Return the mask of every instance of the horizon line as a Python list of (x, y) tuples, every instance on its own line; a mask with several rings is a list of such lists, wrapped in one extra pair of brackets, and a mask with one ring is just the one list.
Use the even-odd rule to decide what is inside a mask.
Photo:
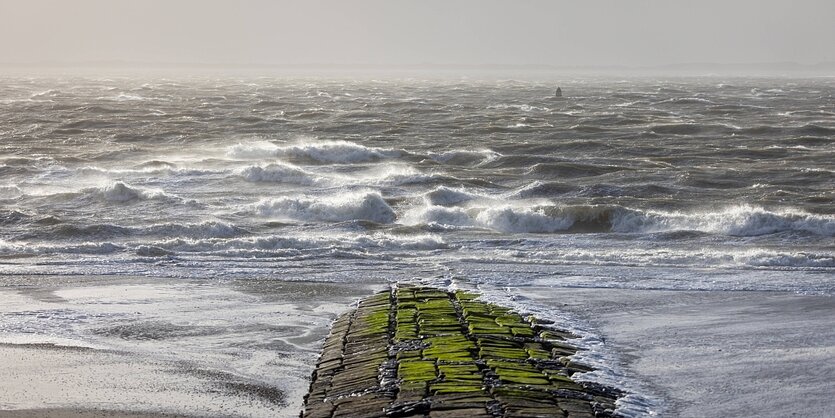
[(442, 63), (381, 64), (367, 63), (331, 63), (321, 62), (299, 63), (245, 63), (223, 62), (180, 62), (162, 61), (152, 62), (114, 59), (109, 60), (60, 61), (56, 60), (48, 60), (24, 62), (0, 62), (0, 68), (85, 68), (98, 67), (117, 68), (130, 67), (146, 69), (197, 68), (226, 69), (308, 69), (407, 70), (411, 69), (418, 70), (434, 69), (441, 70), (619, 70), (636, 71), (649, 70), (726, 69), (749, 69), (790, 70), (835, 70), (835, 61), (823, 61), (815, 63), (801, 63), (793, 61), (746, 62), (729, 63), (715, 62), (688, 62), (646, 65), (588, 64), (579, 64), (573, 65), (536, 63), (526, 64), (492, 63), (476, 64)]

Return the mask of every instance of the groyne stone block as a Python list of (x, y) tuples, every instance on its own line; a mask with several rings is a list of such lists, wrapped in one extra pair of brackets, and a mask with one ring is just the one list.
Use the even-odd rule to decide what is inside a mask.
[(574, 381), (572, 375), (593, 369), (572, 359), (577, 350), (570, 342), (575, 336), (565, 331), (552, 328), (550, 323), (508, 308), (480, 301), (477, 294), (461, 291), (449, 292), (442, 289), (401, 285), (361, 301), (355, 310), (339, 317), (334, 323), (317, 364), (301, 416), (305, 418), (418, 416), (425, 417), (614, 417), (615, 400), (622, 394), (616, 389)]

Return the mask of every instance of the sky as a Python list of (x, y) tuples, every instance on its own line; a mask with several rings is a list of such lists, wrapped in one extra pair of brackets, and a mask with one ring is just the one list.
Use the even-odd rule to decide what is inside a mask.
[(806, 64), (835, 61), (835, 0), (505, 0), (331, 0), (227, 0), (0, 0), (0, 63), (72, 63), (102, 61), (122, 61), (136, 63), (203, 63), (241, 66), (326, 64), (383, 66), (444, 65), (654, 66), (687, 63), (736, 63), (795, 62)]

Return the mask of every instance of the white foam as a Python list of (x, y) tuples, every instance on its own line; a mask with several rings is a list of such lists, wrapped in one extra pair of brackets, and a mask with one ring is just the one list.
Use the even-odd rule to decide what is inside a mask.
[(262, 236), (258, 237), (223, 239), (218, 238), (192, 239), (177, 238), (154, 243), (147, 249), (157, 248), (167, 251), (197, 253), (227, 253), (232, 250), (261, 250), (265, 251), (286, 250), (300, 250), (316, 248), (330, 245), (327, 241), (321, 239), (278, 236)]
[(355, 241), (358, 245), (363, 244), (366, 246), (375, 246), (390, 250), (394, 249), (401, 250), (414, 250), (425, 251), (443, 249), (449, 248), (449, 245), (441, 238), (435, 235), (430, 234), (426, 234), (411, 236), (395, 236), (387, 234), (381, 234), (377, 233), (370, 237), (358, 237)]
[(577, 227), (587, 231), (629, 233), (655, 233), (681, 231), (691, 231), (730, 236), (755, 236), (785, 232), (800, 232), (823, 236), (835, 236), (835, 216), (812, 214), (796, 210), (771, 211), (761, 208), (746, 205), (736, 206), (714, 212), (678, 212), (644, 211), (613, 205), (588, 205), (564, 206), (541, 200), (504, 201), (444, 187), (440, 187), (424, 196), (425, 205), (412, 208), (402, 217), (403, 223), (412, 225), (423, 224), (448, 227), (480, 227), (506, 233), (554, 233)]
[(574, 224), (574, 219), (567, 214), (547, 213), (547, 207), (503, 204), (489, 201), (495, 205), (465, 208), (455, 207), (447, 207), (435, 205), (421, 206), (408, 211), (403, 217), (402, 223), (414, 225), (422, 224), (446, 228), (468, 228), (472, 227), (483, 228), (505, 233), (551, 233), (566, 230)]
[(674, 103), (677, 104), (711, 104), (715, 103), (710, 100), (698, 97), (682, 97), (680, 98), (672, 98), (660, 101), (654, 104)]
[(397, 157), (401, 155), (401, 151), (381, 148), (372, 148), (346, 141), (318, 141), (316, 142), (304, 142), (288, 146), (283, 148), (282, 152), (287, 155), (299, 158), (309, 158), (320, 162), (333, 163), (342, 163), (365, 162), (389, 158)]
[(714, 212), (700, 212), (694, 213), (624, 210), (612, 218), (612, 230), (618, 232), (639, 232), (643, 233), (682, 230), (687, 230), (735, 236), (755, 236), (789, 231), (810, 233), (823, 236), (835, 236), (835, 216), (811, 214), (797, 210), (770, 211), (763, 208), (746, 205), (741, 205)]
[(334, 196), (319, 197), (305, 196), (289, 196), (264, 200), (255, 205), (255, 211), (263, 216), (284, 219), (307, 221), (318, 221), (335, 222), (355, 220), (363, 220), (381, 223), (393, 223), (396, 217), (394, 210), (385, 201), (379, 192), (373, 191), (361, 191), (359, 192), (338, 194)]
[(595, 368), (593, 372), (575, 374), (573, 378), (580, 381), (587, 381), (618, 388), (627, 391), (626, 396), (617, 399), (617, 412), (627, 417), (642, 417), (655, 416), (662, 405), (662, 400), (648, 394), (643, 384), (621, 368), (619, 355), (586, 323), (567, 311), (554, 309), (546, 304), (535, 303), (525, 295), (524, 288), (497, 288), (490, 283), (476, 285), (481, 294), (480, 300), (508, 307), (522, 314), (531, 314), (537, 318), (546, 320), (553, 323), (554, 328), (571, 332), (580, 338), (570, 340), (572, 345), (582, 349), (571, 357), (575, 361)]
[(506, 206), (505, 207), (489, 208), (478, 213), (476, 219), (480, 224), (497, 231), (509, 233), (551, 233), (568, 229), (574, 224), (574, 220), (569, 217), (556, 217), (546, 214), (542, 209), (536, 208), (517, 208)]
[(114, 98), (117, 101), (144, 101), (147, 99), (141, 96), (128, 94), (124, 93), (121, 93)]
[(280, 236), (276, 235), (226, 239), (211, 238), (203, 239), (172, 239), (141, 246), (136, 249), (144, 255), (161, 256), (172, 252), (185, 253), (202, 253), (232, 255), (240, 255), (261, 251), (284, 253), (294, 255), (301, 251), (318, 250), (330, 251), (335, 249), (364, 252), (369, 249), (387, 250), (427, 251), (450, 248), (448, 244), (440, 237), (430, 234), (400, 236), (381, 233), (368, 235), (333, 234), (322, 236)]
[(61, 254), (85, 254), (98, 255), (109, 254), (123, 250), (125, 247), (108, 242), (85, 242), (76, 244), (60, 245), (51, 245), (20, 243), (11, 243), (4, 241), (0, 241), (0, 254), (15, 255), (38, 255)]
[(269, 159), (279, 157), (306, 160), (310, 160), (321, 163), (351, 163), (377, 161), (382, 159), (399, 157), (403, 152), (398, 150), (370, 147), (342, 140), (335, 141), (329, 140), (304, 140), (296, 143), (280, 146), (270, 142), (263, 141), (240, 143), (229, 148), (226, 156), (239, 159)]
[(524, 112), (535, 112), (533, 111), (547, 112), (552, 109), (545, 107), (540, 107), (531, 105), (523, 104), (499, 104), (497, 105), (492, 105), (487, 107), (488, 109), (507, 110), (516, 110)]
[(424, 224), (435, 227), (439, 227), (452, 229), (464, 227), (477, 227), (477, 224), (470, 214), (462, 208), (438, 206), (431, 205), (429, 206), (421, 206), (408, 211), (402, 217), (401, 222), (408, 225), (417, 225)]
[(362, 184), (385, 185), (396, 185), (419, 184), (433, 181), (439, 177), (438, 175), (424, 173), (408, 164), (395, 162), (388, 163), (378, 163), (372, 169), (365, 170), (349, 175), (343, 175), (336, 177), (343, 184)]
[(116, 181), (114, 183), (100, 187), (85, 189), (85, 192), (107, 201), (116, 202), (125, 202), (141, 200), (162, 199), (169, 199), (174, 197), (165, 193), (161, 190), (145, 189), (131, 186), (121, 181)]
[(61, 167), (59, 174), (67, 176), (75, 175), (107, 177), (120, 177), (125, 175), (148, 174), (162, 174), (176, 176), (197, 176), (223, 173), (223, 171), (207, 169), (193, 168), (177, 168), (172, 165), (156, 165), (148, 166), (137, 169), (120, 169), (104, 168), (93, 166), (87, 166), (76, 169), (72, 169)]
[(306, 171), (298, 166), (286, 163), (272, 163), (264, 166), (249, 166), (237, 171), (237, 174), (244, 179), (251, 182), (267, 182), (286, 183), (304, 185), (313, 185), (322, 183), (324, 179)]
[(14, 199), (20, 197), (24, 195), (24, 193), (18, 186), (14, 185), (5, 185), (0, 187), (0, 199)]
[(264, 141), (253, 141), (255, 142), (239, 143), (228, 148), (226, 155), (229, 157), (239, 159), (270, 159), (277, 156), (280, 148), (276, 145), (270, 142)]
[(776, 252), (756, 250), (733, 255), (734, 258), (738, 263), (757, 267), (827, 268), (831, 268), (835, 267), (835, 254), (822, 254), (803, 252)]

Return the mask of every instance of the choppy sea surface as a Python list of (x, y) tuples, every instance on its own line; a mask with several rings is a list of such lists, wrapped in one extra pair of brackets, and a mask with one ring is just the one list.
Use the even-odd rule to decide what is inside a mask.
[(552, 98), (554, 83), (512, 80), (366, 80), (253, 78), (99, 79), (5, 78), (0, 90), (0, 273), (162, 275), (172, 277), (279, 277), (346, 281), (379, 278), (443, 276), (512, 283), (542, 281), (560, 285), (680, 289), (750, 289), (829, 293), (835, 289), (835, 85), (834, 79), (713, 79), (561, 79), (566, 98)]
[[(552, 97), (557, 81), (449, 79), (195, 78), (5, 78), (0, 79), (0, 274), (21, 283), (40, 275), (94, 275), (183, 279), (183, 285), (81, 288), (66, 290), (45, 302), (6, 293), (7, 311), (0, 327), (6, 341), (65, 342), (139, 351), (150, 357), (166, 351), (181, 353), (179, 359), (298, 392), (308, 376), (320, 334), (335, 307), (285, 312), (225, 289), (229, 283), (259, 290), (263, 280), (370, 284), (417, 278), (500, 289), (528, 285), (684, 290), (771, 290), (830, 295), (835, 293), (835, 78), (699, 78), (645, 79), (579, 78), (558, 80), (566, 97)], [(595, 380), (617, 384), (636, 395), (621, 406), (626, 416), (648, 415), (662, 404), (617, 371), (617, 358), (594, 348), (586, 359), (605, 369)], [(146, 326), (151, 335), (221, 323), (236, 336), (230, 317), (250, 330), (250, 337), (219, 337), (137, 345), (131, 329)], [(275, 339), (275, 325), (283, 320), (300, 329), (281, 352), (257, 342)], [(543, 315), (554, 315), (508, 293), (486, 296)], [(149, 321), (121, 317), (144, 306)], [(584, 332), (587, 348), (601, 346), (592, 333)], [(255, 409), (251, 416), (273, 416), (273, 409)], [(183, 316), (182, 303), (203, 307)], [(295, 403), (281, 413), (296, 415)]]

